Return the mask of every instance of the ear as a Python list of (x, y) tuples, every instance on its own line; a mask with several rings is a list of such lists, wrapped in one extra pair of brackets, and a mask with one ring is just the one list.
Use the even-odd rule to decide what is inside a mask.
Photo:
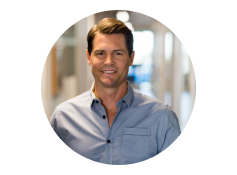
[(135, 53), (135, 51), (134, 51), (131, 53), (129, 66), (132, 66), (133, 64)]
[(91, 66), (91, 56), (89, 54), (88, 49), (86, 49), (87, 59), (88, 65)]

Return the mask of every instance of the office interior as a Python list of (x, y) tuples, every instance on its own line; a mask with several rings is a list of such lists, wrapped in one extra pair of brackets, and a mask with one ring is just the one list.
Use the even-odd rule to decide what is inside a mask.
[(87, 65), (87, 59), (86, 55), (87, 43), (86, 39), (89, 31), (92, 27), (105, 17), (109, 17), (121, 20), (132, 30), (134, 38), (134, 49), (135, 53), (134, 64), (129, 68), (129, 72), (127, 78), (134, 90), (139, 91), (142, 93), (164, 102), (171, 106), (171, 107), (178, 117), (181, 131), (182, 132), (189, 121), (195, 100), (195, 76), (193, 66), (190, 58), (184, 46), (176, 35), (171, 30), (155, 19), (140, 13), (129, 11), (123, 11), (115, 10), (97, 13), (87, 17), (70, 26), (59, 38), (52, 47), (46, 60), (42, 75), (42, 100), (46, 115), (49, 121), (54, 110), (57, 105), (90, 89), (94, 79), (91, 72), (91, 67)]

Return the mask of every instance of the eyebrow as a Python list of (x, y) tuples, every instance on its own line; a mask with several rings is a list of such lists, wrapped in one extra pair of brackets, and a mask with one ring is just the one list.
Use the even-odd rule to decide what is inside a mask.
[[(125, 51), (121, 49), (116, 49), (118, 50), (113, 50), (113, 52), (118, 51), (124, 52), (125, 54)], [(95, 50), (94, 53), (99, 52), (104, 52), (106, 50)]]

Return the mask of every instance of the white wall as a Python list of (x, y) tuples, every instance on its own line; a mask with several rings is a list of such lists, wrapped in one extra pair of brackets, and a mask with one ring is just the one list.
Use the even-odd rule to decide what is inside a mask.
[(51, 115), (52, 110), (51, 109), (51, 102), (52, 96), (50, 91), (51, 89), (51, 54), (50, 52), (47, 59), (46, 59), (42, 75), (42, 83), (41, 87), (42, 99), (43, 104), (46, 115), (48, 118), (49, 119)]
[[(53, 96), (51, 91), (52, 85), (52, 49), (46, 60), (42, 76), (42, 98), (45, 111), (49, 120), (56, 106), (60, 103), (76, 96), (90, 89), (91, 86), (94, 79), (92, 75), (90, 66), (87, 65), (87, 59), (86, 55), (87, 43), (86, 39), (89, 31), (94, 24), (94, 15), (93, 15), (83, 19), (74, 25), (74, 38), (70, 38), (62, 37), (57, 40), (55, 44), (55, 48), (59, 47), (62, 49), (69, 45), (74, 47), (74, 69), (75, 71), (73, 75), (65, 76), (62, 77), (62, 87), (58, 90), (58, 94), (55, 96)], [(66, 67), (65, 63), (64, 61), (63, 66)]]

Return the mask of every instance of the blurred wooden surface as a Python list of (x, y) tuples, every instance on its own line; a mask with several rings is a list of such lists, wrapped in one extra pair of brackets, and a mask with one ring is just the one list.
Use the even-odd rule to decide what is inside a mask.
[(52, 48), (51, 52), (52, 54), (52, 65), (51, 63), (52, 67), (52, 84), (51, 89), (52, 87), (51, 91), (52, 89), (52, 94), (53, 96), (57, 95), (57, 60), (56, 49), (55, 44)]

